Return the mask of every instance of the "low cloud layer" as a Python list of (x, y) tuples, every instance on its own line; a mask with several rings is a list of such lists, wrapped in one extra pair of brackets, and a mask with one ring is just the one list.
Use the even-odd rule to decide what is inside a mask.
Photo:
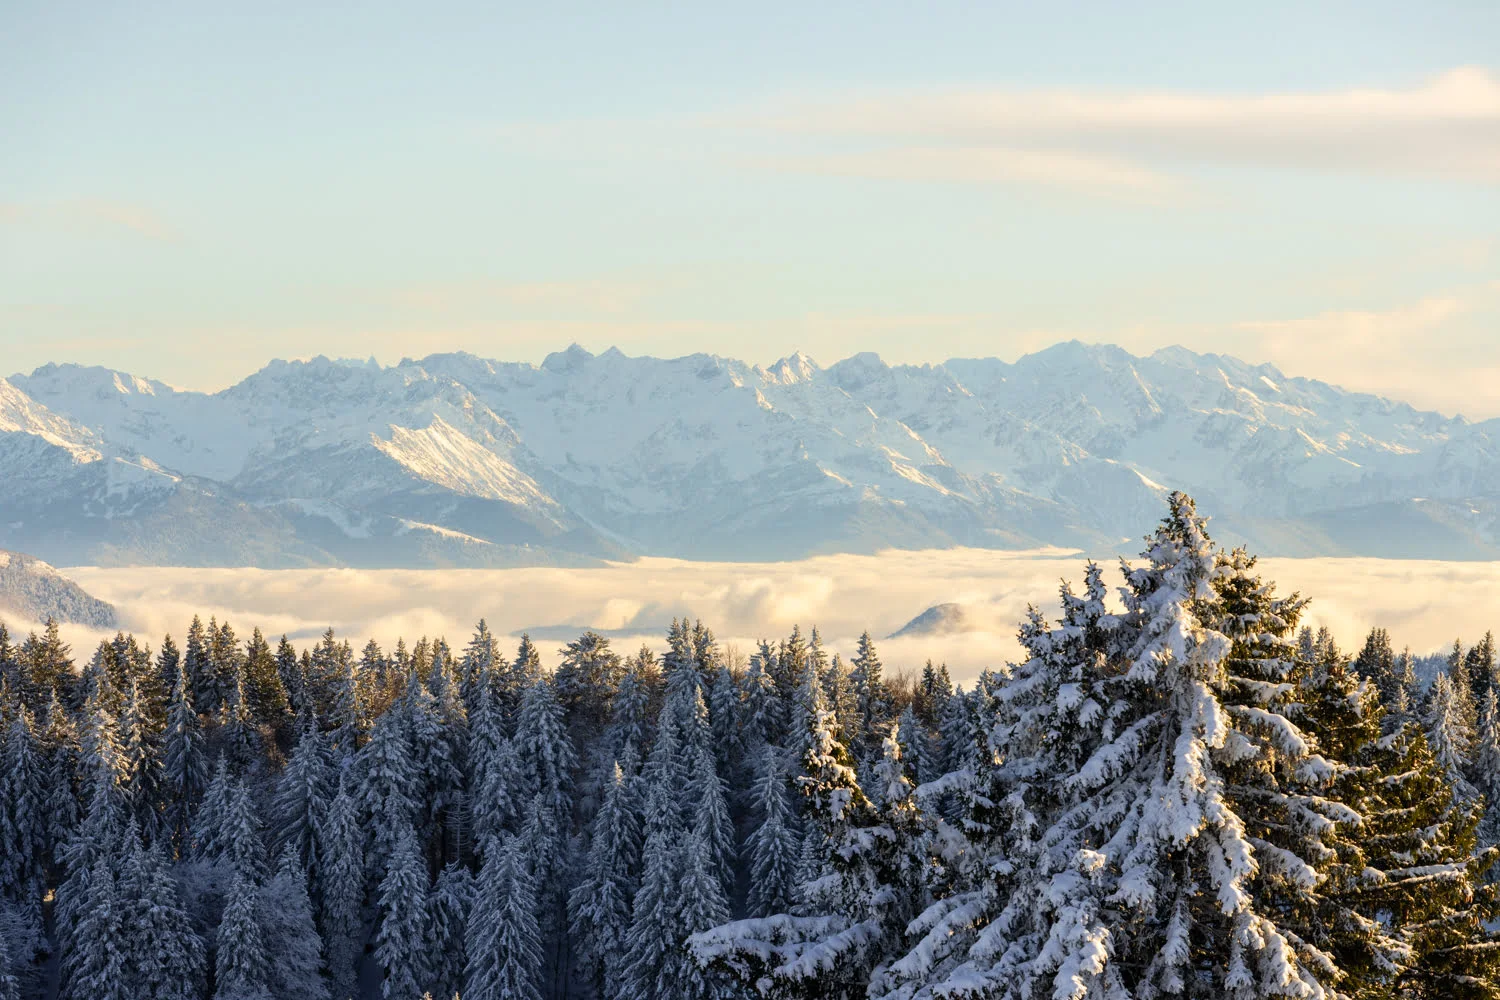
[[(849, 654), (863, 629), (883, 638), (935, 603), (964, 604), (970, 631), (956, 635), (914, 636), (880, 642), (881, 655), (891, 669), (918, 669), (927, 658), (948, 662), (958, 680), (971, 680), (982, 667), (1016, 658), (1015, 630), (1029, 602), (1055, 609), (1059, 581), (1081, 579), (1085, 560), (1059, 551), (1016, 553), (962, 550), (819, 557), (795, 563), (756, 564), (704, 563), (657, 559), (584, 570), (552, 569), (406, 571), (135, 568), (73, 568), (66, 572), (92, 593), (117, 605), (124, 627), (157, 643), (167, 631), (180, 639), (194, 613), (228, 619), (243, 636), (254, 626), (307, 643), (331, 625), (358, 645), (371, 635), (388, 648), (398, 637), (442, 636), (460, 647), (481, 616), (501, 635), (534, 628), (549, 637), (542, 645), (551, 664), (564, 636), (590, 628), (609, 631), (617, 648), (629, 652), (644, 642), (660, 650), (664, 626), (675, 614), (702, 618), (726, 642), (748, 655), (758, 638), (784, 636), (795, 623), (818, 626), (831, 648)], [(1387, 626), (1397, 641), (1425, 654), (1461, 636), (1471, 640), (1497, 624), (1500, 610), (1488, 596), (1500, 591), (1500, 563), (1456, 563), (1365, 559), (1267, 559), (1260, 566), (1286, 592), (1297, 590), (1313, 599), (1306, 621), (1331, 628), (1343, 646), (1355, 647), (1372, 624)], [(81, 657), (102, 635), (75, 626), (64, 631)], [(1112, 586), (1121, 581), (1109, 565), (1105, 576)]]

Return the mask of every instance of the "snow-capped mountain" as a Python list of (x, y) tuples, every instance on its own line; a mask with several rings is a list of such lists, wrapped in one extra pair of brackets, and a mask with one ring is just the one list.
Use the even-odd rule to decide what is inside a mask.
[(72, 622), (100, 628), (113, 627), (116, 623), (116, 613), (113, 606), (92, 596), (44, 562), (24, 554), (0, 550), (0, 621), (10, 614), (19, 616), (19, 622), (13, 619), (11, 625), (17, 625), (23, 622), (40, 622), (50, 617), (60, 622)]
[(224, 392), (206, 394), (103, 368), (49, 365), (0, 384), (0, 541), (63, 562), (393, 566), (573, 563), (645, 553), (695, 558), (782, 559), (819, 552), (941, 546), (1131, 548), (1140, 525), (1156, 519), (1166, 490), (1194, 492), (1222, 537), (1282, 555), (1343, 554), (1473, 558), (1500, 557), (1500, 421), (1471, 423), (1224, 357), (1171, 348), (1138, 358), (1118, 348), (1070, 342), (1012, 362), (956, 359), (940, 365), (892, 366), (864, 353), (825, 368), (800, 354), (763, 367), (707, 354), (667, 360), (571, 347), (534, 366), (445, 353), (392, 366), (326, 360), (275, 362)]

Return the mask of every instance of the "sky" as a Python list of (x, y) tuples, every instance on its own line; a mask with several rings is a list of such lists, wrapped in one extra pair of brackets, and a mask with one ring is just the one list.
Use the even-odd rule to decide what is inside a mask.
[(1500, 415), (1500, 3), (992, 3), (520, 4), (84, 3), (13, 0), (0, 6), (0, 376), (56, 360), (103, 364), (192, 388), (221, 389), (276, 357), (373, 356), (386, 363), (448, 349), (534, 362), (571, 342), (657, 356), (706, 351), (766, 364), (800, 349), (825, 364), (864, 349), (896, 362), (938, 362), (952, 356), (1016, 357), (1064, 338), (1116, 343), (1139, 353), (1178, 342), (1475, 418)]

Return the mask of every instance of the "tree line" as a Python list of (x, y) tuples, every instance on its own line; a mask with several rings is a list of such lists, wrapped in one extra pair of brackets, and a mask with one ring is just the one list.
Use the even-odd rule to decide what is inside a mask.
[(1431, 680), (1377, 628), (1353, 657), (1300, 623), (1307, 601), (1259, 577), (1253, 556), (1215, 546), (1189, 497), (1177, 495), (1113, 597), (1099, 565), (1087, 564), (1081, 590), (1063, 584), (1059, 618), (1032, 609), (1019, 632), (1025, 656), (959, 688), (931, 661), (913, 680), (888, 675), (867, 632), (850, 660), (827, 652), (816, 629), (761, 643), (742, 664), (701, 622), (673, 621), (660, 656), (647, 647), (625, 657), (593, 631), (568, 644), (550, 671), (526, 636), (510, 656), (482, 621), (460, 650), (439, 639), (355, 649), (331, 629), (308, 649), (194, 619), (180, 648), (169, 635), (155, 650), (122, 633), (77, 665), (54, 624), (18, 642), (0, 627), (0, 999), (337, 1000), (368, 998), (495, 1000), (789, 997), (968, 997), (1067, 1000), (1173, 997), (1500, 997), (1496, 842), (1500, 837), (1500, 689), (1492, 637), (1454, 649)]

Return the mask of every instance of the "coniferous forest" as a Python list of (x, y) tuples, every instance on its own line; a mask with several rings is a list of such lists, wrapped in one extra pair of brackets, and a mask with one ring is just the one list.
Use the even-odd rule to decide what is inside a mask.
[(1500, 685), (1492, 638), (1461, 644), (1431, 678), (1378, 627), (1356, 652), (1301, 624), (1307, 598), (1278, 592), (1247, 553), (1213, 544), (1190, 498), (1177, 493), (1139, 558), (1115, 570), (1087, 564), (1080, 589), (1063, 584), (1059, 618), (1034, 610), (1019, 628), (1025, 655), (959, 688), (932, 662), (915, 675), (886, 668), (867, 633), (850, 660), (826, 652), (814, 627), (734, 657), (702, 622), (675, 621), (660, 652), (619, 650), (587, 631), (549, 665), (524, 636), (513, 650), (480, 624), (461, 646), (437, 638), (357, 648), (330, 630), (312, 647), (195, 618), (180, 637), (119, 636), (76, 658), (55, 629), (0, 639), (0, 999), (131, 1000), (447, 1000), (713, 1000), (746, 997), (1122, 1000), (1129, 998), (1500, 998), (1500, 868)]

